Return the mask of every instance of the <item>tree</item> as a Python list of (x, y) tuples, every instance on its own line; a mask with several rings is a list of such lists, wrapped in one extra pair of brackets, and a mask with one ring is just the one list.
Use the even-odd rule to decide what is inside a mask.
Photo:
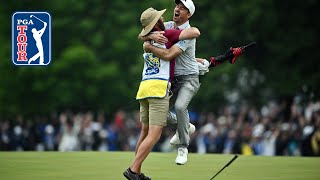
[[(166, 8), (165, 19), (171, 21), (175, 4), (171, 1), (156, 1), (144, 0), (139, 3), (123, 0), (111, 1), (94, 0), (90, 1), (58, 0), (56, 1), (43, 1), (35, 3), (31, 1), (9, 1), (0, 6), (0, 19), (2, 23), (0, 29), (0, 43), (2, 44), (0, 54), (0, 116), (14, 116), (18, 114), (32, 115), (70, 108), (77, 110), (102, 110), (111, 113), (120, 107), (130, 109), (139, 108), (134, 98), (141, 78), (142, 63), (142, 42), (138, 40), (137, 36), (141, 30), (140, 15), (146, 8), (153, 7), (160, 10)], [(244, 2), (233, 0), (227, 2), (223, 1), (195, 0), (196, 12), (191, 18), (191, 25), (199, 28), (202, 34), (197, 40), (197, 56), (206, 58), (223, 53), (231, 46), (239, 46), (256, 40), (258, 45), (254, 50), (239, 58), (235, 65), (224, 64), (211, 70), (202, 80), (202, 85), (191, 106), (196, 110), (202, 110), (204, 106), (209, 110), (216, 109), (227, 103), (240, 103), (244, 101), (256, 104), (260, 104), (272, 97), (292, 96), (300, 92), (313, 94), (319, 98), (320, 79), (319, 66), (317, 61), (320, 57), (316, 44), (319, 34), (319, 24), (315, 20), (320, 2), (312, 0), (301, 1), (295, 0), (289, 1), (276, 1), (248, 0)], [(19, 10), (37, 11), (40, 9), (48, 11), (52, 16), (52, 64), (48, 67), (15, 67), (11, 62), (11, 29), (10, 22), (12, 13)]]

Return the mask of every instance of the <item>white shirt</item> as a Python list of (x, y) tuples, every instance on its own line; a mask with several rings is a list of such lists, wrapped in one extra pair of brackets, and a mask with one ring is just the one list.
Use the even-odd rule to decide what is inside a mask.
[[(194, 39), (178, 41), (175, 45), (178, 47), (184, 52), (178, 56), (175, 60), (176, 61), (175, 68), (174, 76), (187, 75), (189, 75), (194, 74), (199, 75), (199, 69), (195, 56), (196, 44), (196, 40), (194, 37)], [(164, 22), (166, 30), (167, 29), (175, 29), (175, 25), (174, 21)], [(177, 27), (178, 28), (182, 30), (185, 29), (190, 28), (189, 20), (183, 24)]]

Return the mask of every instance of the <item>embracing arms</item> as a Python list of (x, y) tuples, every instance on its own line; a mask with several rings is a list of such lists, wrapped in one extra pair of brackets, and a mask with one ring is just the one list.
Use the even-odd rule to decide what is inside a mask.
[[(160, 44), (164, 44), (168, 42), (168, 38), (163, 35), (166, 32), (162, 31), (160, 31), (156, 33), (151, 33), (145, 36), (140, 36), (139, 34), (138, 39), (139, 39), (143, 41), (148, 41), (152, 40)], [(186, 29), (182, 30), (179, 36), (179, 40), (183, 40), (197, 38), (200, 36), (200, 32), (198, 28), (194, 27), (193, 27)]]
[[(200, 32), (197, 28), (193, 27), (182, 30), (178, 30), (170, 29), (165, 31), (165, 34), (160, 33), (156, 33), (148, 35), (144, 37), (144, 40), (147, 40), (150, 38), (163, 41), (167, 43), (167, 45), (166, 43), (168, 49), (156, 48), (158, 47), (153, 46), (148, 42), (146, 41), (144, 44), (144, 50), (147, 52), (151, 52), (155, 54), (158, 57), (164, 60), (168, 60), (169, 61), (175, 58), (183, 52), (178, 46), (174, 45), (176, 42), (184, 40), (196, 38), (200, 36)], [(167, 37), (167, 39), (161, 38), (163, 37)], [(183, 43), (187, 43), (185, 42), (180, 42)], [(159, 43), (161, 42), (155, 41)], [(169, 43), (168, 41), (169, 38)]]
[(149, 41), (146, 41), (144, 44), (144, 49), (146, 52), (150, 52), (154, 53), (157, 57), (161, 58), (161, 59), (169, 61), (174, 59), (178, 56), (183, 52), (180, 48), (175, 45), (168, 49), (165, 49), (159, 48), (155, 46), (151, 45)]

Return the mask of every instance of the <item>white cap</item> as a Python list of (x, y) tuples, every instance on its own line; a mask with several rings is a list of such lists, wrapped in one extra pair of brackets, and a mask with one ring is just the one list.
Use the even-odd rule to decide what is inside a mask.
[(195, 6), (192, 0), (175, 0), (175, 3), (178, 4), (180, 2), (182, 2), (189, 11), (191, 15), (193, 15), (195, 11)]

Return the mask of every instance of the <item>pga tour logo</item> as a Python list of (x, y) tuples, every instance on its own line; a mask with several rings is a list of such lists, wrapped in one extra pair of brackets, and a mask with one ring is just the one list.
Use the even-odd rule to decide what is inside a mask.
[(50, 64), (51, 60), (51, 15), (46, 12), (15, 12), (12, 16), (12, 60), (15, 65), (24, 65), (22, 66), (31, 65), (46, 65)]

